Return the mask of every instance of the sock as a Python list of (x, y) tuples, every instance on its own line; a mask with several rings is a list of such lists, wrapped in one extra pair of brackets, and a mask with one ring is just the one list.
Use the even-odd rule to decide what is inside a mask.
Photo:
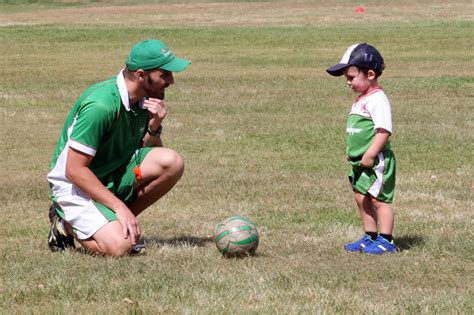
[(392, 238), (393, 239), (392, 235), (388, 234), (382, 234), (381, 232), (380, 236), (384, 238), (389, 242), (392, 242)]
[(375, 240), (376, 239), (378, 235), (377, 232), (367, 232), (366, 230), (365, 234), (371, 237), (372, 240)]

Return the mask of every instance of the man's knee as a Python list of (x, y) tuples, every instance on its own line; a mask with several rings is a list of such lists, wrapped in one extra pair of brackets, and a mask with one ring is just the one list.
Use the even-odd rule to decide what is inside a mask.
[(124, 239), (122, 236), (120, 239), (120, 237), (115, 240), (115, 242), (112, 242), (106, 246), (101, 250), (103, 255), (108, 256), (119, 257), (128, 255), (131, 251), (133, 247), (132, 242), (128, 239)]
[(167, 150), (161, 157), (160, 162), (163, 168), (175, 174), (182, 174), (182, 173), (184, 169), (184, 160), (182, 156), (178, 153), (172, 150)]
[(110, 256), (117, 257), (124, 256), (129, 254), (133, 247), (130, 235), (128, 238), (124, 238), (122, 233), (121, 224), (117, 221), (112, 221), (95, 233), (93, 237), (97, 244), (98, 245), (99, 253), (106, 256)]
[(91, 254), (115, 257), (119, 257), (128, 255), (131, 251), (133, 247), (131, 243), (124, 239), (124, 241), (120, 240), (116, 241), (109, 240), (106, 244), (102, 242), (99, 246), (99, 243), (93, 238), (86, 240), (79, 240), (80, 245), (81, 244), (85, 251)]
[(129, 255), (132, 249), (132, 246), (128, 244), (124, 245), (126, 246), (117, 246), (105, 252), (104, 255), (114, 257), (120, 257)]
[(160, 148), (160, 150), (156, 152), (155, 159), (154, 159), (156, 168), (161, 170), (160, 175), (161, 176), (165, 175), (174, 178), (178, 179), (182, 176), (184, 169), (184, 159), (180, 154), (173, 150), (164, 148)]
[(156, 148), (149, 152), (140, 166), (143, 181), (135, 183), (134, 189), (136, 189), (144, 184), (159, 178), (162, 181), (176, 183), (181, 177), (184, 171), (184, 160), (182, 156), (173, 150), (165, 148)]

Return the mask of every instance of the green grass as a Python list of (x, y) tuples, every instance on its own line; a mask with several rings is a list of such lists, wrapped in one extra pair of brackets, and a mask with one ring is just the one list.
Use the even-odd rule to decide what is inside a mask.
[[(299, 3), (310, 17), (335, 17), (327, 22), (317, 19), (310, 23), (303, 15), (282, 22), (278, 11), (263, 11), (275, 4), (290, 10), (293, 4), (249, 3), (220, 4), (205, 24), (177, 13), (168, 13), (171, 22), (180, 20), (182, 25), (133, 25), (134, 19), (122, 12), (122, 22), (67, 23), (54, 17), (54, 8), (63, 9), (69, 2), (38, 8), (36, 4), (18, 4), (22, 10), (0, 12), (0, 144), (2, 176), (0, 180), (0, 313), (126, 313), (130, 314), (181, 313), (455, 313), (468, 314), (474, 312), (473, 285), (473, 172), (472, 168), (473, 134), (472, 21), (458, 11), (469, 2), (424, 1), (419, 5), (410, 1), (366, 3), (366, 17), (354, 17), (352, 1), (337, 1), (331, 10), (323, 1)], [(50, 253), (45, 242), (49, 227), (46, 212), (49, 204), (46, 177), (53, 150), (69, 108), (88, 85), (118, 73), (132, 44), (149, 36), (164, 39), (177, 55), (189, 58), (194, 62), (186, 72), (178, 74), (166, 97), (169, 110), (164, 133), (165, 144), (183, 154), (186, 162), (185, 175), (173, 191), (139, 217), (147, 247), (147, 255), (117, 259), (91, 257), (80, 252)], [(323, 70), (337, 61), (347, 45), (365, 40), (379, 48), (389, 65), (380, 81), (391, 100), (395, 126), (392, 143), (398, 162), (397, 178), (395, 236), (400, 252), (391, 256), (375, 257), (345, 254), (341, 245), (361, 235), (361, 225), (346, 178), (344, 126), (346, 115), (355, 96), (342, 79), (328, 76)], [(223, 259), (208, 238), (215, 224), (226, 217), (237, 214), (249, 216), (259, 227), (261, 241), (257, 256), (245, 259)], [(237, 8), (267, 18), (257, 26), (246, 21), (219, 24)], [(52, 18), (40, 16), (45, 8), (51, 10)], [(36, 23), (28, 26), (19, 12)], [(406, 12), (401, 21), (393, 12)], [(346, 10), (347, 20), (335, 10)], [(383, 5), (391, 5), (393, 10), (385, 11)], [(376, 18), (368, 25), (369, 16)]]

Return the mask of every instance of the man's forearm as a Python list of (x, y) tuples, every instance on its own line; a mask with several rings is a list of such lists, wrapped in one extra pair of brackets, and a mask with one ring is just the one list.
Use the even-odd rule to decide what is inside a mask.
[(68, 179), (74, 184), (78, 187), (89, 197), (95, 201), (111, 209), (115, 212), (121, 211), (126, 208), (125, 204), (104, 186), (95, 175), (89, 168), (84, 166), (84, 167), (77, 168), (69, 171), (68, 174)]
[(159, 137), (155, 137), (147, 133), (146, 133), (143, 139), (143, 147), (163, 147), (163, 142), (162, 144), (161, 136)]
[(161, 121), (163, 120), (151, 119), (148, 126), (147, 127), (147, 132), (146, 132), (142, 142), (143, 142), (143, 147), (163, 147), (163, 144), (161, 138), (162, 128)]

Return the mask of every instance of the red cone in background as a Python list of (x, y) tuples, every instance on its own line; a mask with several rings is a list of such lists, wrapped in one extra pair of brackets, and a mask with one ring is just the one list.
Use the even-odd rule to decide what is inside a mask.
[(357, 7), (355, 10), (356, 13), (364, 13), (365, 11), (363, 7)]

